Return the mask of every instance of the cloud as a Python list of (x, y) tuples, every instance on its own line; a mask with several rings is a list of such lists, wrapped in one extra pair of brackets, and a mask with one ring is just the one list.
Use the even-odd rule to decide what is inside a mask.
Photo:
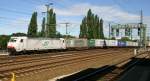
[[(68, 16), (66, 17), (73, 16), (82, 16), (86, 15), (86, 14), (89, 9), (93, 9), (91, 10), (96, 14), (97, 14), (101, 17), (106, 21), (114, 21), (129, 22), (131, 21), (134, 22), (132, 21), (136, 22), (134, 21), (138, 22), (139, 20), (139, 15), (135, 14), (129, 13), (123, 10), (118, 6), (115, 5), (107, 6), (108, 5), (104, 6), (94, 5), (87, 3), (82, 3), (78, 4), (75, 4), (64, 9), (65, 8), (54, 8), (55, 11), (58, 16)], [(37, 10), (40, 12), (42, 12), (46, 11), (46, 7), (43, 5), (41, 5), (37, 7)]]
[(119, 19), (120, 20), (126, 21), (130, 20), (131, 21), (136, 20), (140, 17), (138, 15), (129, 13), (121, 9), (117, 6), (116, 5), (110, 6), (100, 6), (94, 5), (87, 3), (82, 3), (80, 4), (76, 4), (71, 6), (71, 7), (64, 9), (56, 8), (55, 10), (57, 15), (66, 16), (77, 16), (86, 15), (86, 14), (89, 9), (93, 9), (91, 10), (96, 14), (97, 14), (101, 17), (102, 17), (106, 20), (111, 21)]
[[(130, 13), (120, 8), (119, 6), (115, 5), (93, 5), (89, 3), (82, 3), (78, 4), (74, 4), (74, 5), (63, 8), (54, 8), (55, 11), (57, 15), (58, 16), (62, 18), (64, 17), (64, 19), (67, 18), (68, 18), (68, 19), (65, 20), (71, 21), (78, 23), (81, 23), (82, 18), (86, 15), (87, 11), (90, 9), (92, 9), (92, 12), (98, 15), (103, 18), (104, 22), (105, 22), (104, 25), (104, 29), (105, 35), (109, 36), (108, 35), (108, 22), (112, 22), (113, 20), (113, 22), (122, 23), (139, 23), (140, 19), (139, 14), (136, 14)], [(41, 5), (37, 7), (37, 10), (40, 12), (46, 11), (46, 7), (43, 5)], [(144, 19), (145, 24), (149, 25), (148, 26), (149, 28), (150, 24), (150, 16), (145, 16)], [(80, 20), (76, 21), (75, 22), (75, 18), (70, 18), (68, 17), (80, 17)], [(56, 19), (60, 22), (63, 22), (63, 19)], [(79, 24), (77, 27), (79, 28)], [(80, 31), (78, 30), (80, 29), (76, 30), (76, 31)], [(67, 20), (69, 19), (70, 19), (71, 20)]]

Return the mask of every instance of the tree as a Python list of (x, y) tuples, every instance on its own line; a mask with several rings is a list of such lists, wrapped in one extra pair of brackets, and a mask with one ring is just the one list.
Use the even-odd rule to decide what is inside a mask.
[(104, 39), (103, 26), (103, 21), (104, 20), (100, 19), (100, 38), (103, 39)]
[(40, 35), (41, 33), (41, 37), (45, 37), (45, 31), (46, 33), (45, 29), (46, 31), (45, 26), (45, 16), (42, 21), (42, 27)]
[(124, 41), (129, 41), (131, 40), (127, 37), (123, 37), (119, 40)]
[(5, 50), (7, 49), (7, 44), (10, 38), (10, 36), (8, 35), (0, 35), (0, 49)]
[(80, 33), (79, 37), (81, 38), (85, 38), (85, 37), (89, 39), (100, 39), (98, 38), (104, 39), (103, 28), (103, 20), (101, 19), (100, 21), (98, 15), (93, 14), (90, 8), (88, 12), (87, 11), (87, 16), (83, 18), (82, 22), (80, 26)]
[(82, 19), (82, 24), (80, 26), (80, 33), (79, 37), (82, 38), (87, 38), (87, 28), (86, 24), (87, 26), (86, 19), (88, 18), (84, 17), (83, 21)]
[(48, 12), (48, 17), (46, 31), (47, 37), (49, 37), (54, 38), (56, 35), (56, 15), (53, 11), (53, 9), (50, 9)]
[(60, 34), (60, 32), (56, 32), (56, 38), (62, 38), (63, 36), (64, 35)]
[(32, 15), (28, 29), (27, 35), (29, 36), (27, 37), (36, 37), (37, 35), (37, 12), (34, 12)]
[(100, 23), (98, 15), (95, 15), (95, 26), (94, 30), (95, 34), (94, 32), (95, 36), (95, 38), (99, 39), (100, 37), (100, 24), (98, 23)]
[(14, 33), (10, 36), (27, 36), (27, 34), (19, 32), (18, 33)]
[(92, 27), (93, 27), (92, 20), (93, 14), (90, 8), (87, 14), (87, 24), (88, 32), (87, 30), (88, 34), (87, 37), (88, 39), (92, 39), (93, 38), (93, 34)]
[(111, 40), (116, 40), (116, 38), (114, 37), (112, 37)]

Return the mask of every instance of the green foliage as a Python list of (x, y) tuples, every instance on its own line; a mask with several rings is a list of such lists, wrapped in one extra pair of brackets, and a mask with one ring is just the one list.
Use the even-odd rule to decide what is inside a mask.
[(116, 38), (114, 37), (112, 37), (111, 40), (116, 40)]
[(32, 15), (28, 29), (27, 35), (29, 36), (27, 37), (36, 37), (37, 35), (37, 12), (34, 12)]
[(62, 35), (62, 38), (68, 38), (66, 39), (71, 38), (75, 38), (75, 36), (69, 35)]
[(64, 35), (60, 34), (60, 32), (56, 32), (56, 38), (62, 38), (63, 36)]
[(82, 24), (80, 26), (80, 33), (79, 37), (82, 38), (86, 38), (87, 36), (87, 32), (86, 19), (88, 18), (84, 17), (83, 21), (82, 19)]
[(123, 37), (119, 40), (124, 41), (129, 41), (131, 40), (127, 37)]
[(53, 9), (50, 9), (48, 12), (48, 18), (47, 16), (48, 20), (47, 18), (46, 32), (46, 36), (51, 38), (55, 38), (56, 36), (56, 15), (53, 11)]
[(0, 49), (4, 50), (7, 49), (7, 44), (10, 38), (10, 36), (4, 35), (0, 35)]
[(41, 37), (45, 37), (45, 29), (46, 31), (45, 22), (45, 16), (42, 21), (42, 27), (40, 35)]
[(27, 34), (19, 32), (18, 33), (14, 33), (10, 36), (27, 36)]
[(75, 36), (67, 35), (62, 35), (61, 33), (57, 31), (56, 34), (55, 38), (75, 38)]
[(87, 11), (87, 16), (83, 18), (82, 22), (80, 26), (80, 33), (79, 37), (81, 38), (96, 39), (104, 39), (103, 28), (103, 20), (101, 19), (100, 21), (98, 15), (93, 14), (90, 8), (88, 12)]
[(100, 38), (103, 39), (104, 39), (103, 26), (103, 21), (104, 20), (100, 19)]

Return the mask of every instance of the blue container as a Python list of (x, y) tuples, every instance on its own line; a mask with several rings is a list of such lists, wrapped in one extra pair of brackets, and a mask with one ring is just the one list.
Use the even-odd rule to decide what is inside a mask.
[(126, 42), (124, 41), (118, 41), (118, 45), (119, 47), (123, 47), (126, 46)]

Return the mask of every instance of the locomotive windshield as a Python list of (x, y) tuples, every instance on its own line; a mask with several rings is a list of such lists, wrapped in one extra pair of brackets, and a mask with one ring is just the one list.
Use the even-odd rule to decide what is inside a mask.
[(18, 40), (15, 38), (11, 38), (9, 42), (16, 42)]

